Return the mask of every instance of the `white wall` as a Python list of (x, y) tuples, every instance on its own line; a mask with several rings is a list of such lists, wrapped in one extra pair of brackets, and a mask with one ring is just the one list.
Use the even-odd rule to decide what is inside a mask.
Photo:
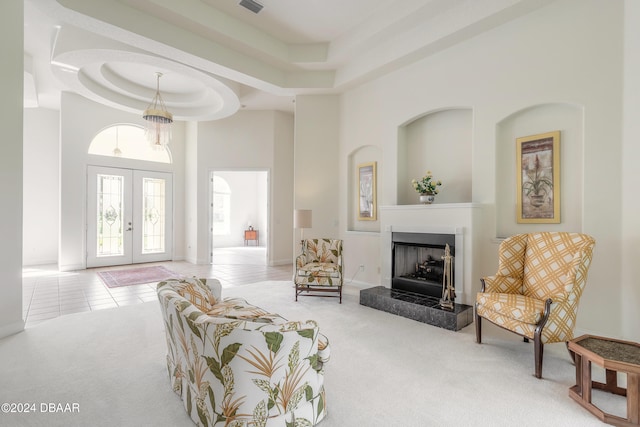
[(26, 108), (24, 112), (24, 137), (23, 204), (23, 265), (58, 264), (59, 191), (59, 155), (60, 151), (59, 138), (59, 112), (41, 108)]
[(293, 142), (293, 120), (289, 114), (273, 111), (241, 111), (230, 117), (222, 120), (198, 123), (197, 138), (197, 187), (185, 189), (196, 192), (197, 206), (197, 230), (195, 242), (192, 238), (185, 244), (196, 249), (196, 263), (208, 263), (209, 247), (209, 180), (210, 172), (216, 170), (268, 170), (271, 177), (269, 191), (272, 202), (270, 207), (268, 228), (270, 232), (268, 259), (270, 265), (291, 263), (292, 255), (292, 247), (272, 243), (291, 236), (292, 214), (291, 195), (293, 191), (293, 183), (291, 178), (292, 163), (287, 160), (292, 158)]
[[(584, 126), (581, 144), (582, 155), (576, 168), (574, 163), (564, 160), (565, 173), (582, 175), (583, 189), (566, 189), (584, 193), (572, 199), (582, 202), (577, 208), (581, 227), (580, 231), (593, 235), (598, 243), (578, 317), (578, 329), (615, 336), (629, 334), (621, 315), (622, 296), (621, 273), (621, 186), (617, 185), (621, 178), (622, 33), (623, 23), (622, 2), (604, 2), (597, 0), (560, 0), (527, 15), (381, 78), (348, 91), (340, 99), (340, 156), (344, 159), (365, 144), (377, 146), (382, 150), (382, 177), (378, 186), (378, 200), (381, 205), (396, 204), (399, 173), (397, 163), (399, 126), (426, 113), (458, 106), (468, 106), (473, 112), (472, 145), (472, 201), (484, 206), (481, 241), (478, 249), (481, 275), (496, 273), (497, 261), (496, 199), (498, 168), (503, 166), (497, 164), (498, 124), (513, 114), (533, 106), (556, 103), (574, 105), (584, 110)], [(357, 264), (357, 258), (368, 251), (372, 243), (372, 233), (344, 232), (346, 264)], [(379, 284), (379, 259), (370, 258), (371, 268), (367, 267), (360, 280), (373, 285)], [(348, 210), (347, 191), (340, 192), (341, 220), (345, 224)], [(515, 230), (528, 231), (527, 225), (515, 225), (515, 205), (514, 212), (503, 219)], [(539, 122), (540, 129), (530, 129), (536, 133), (557, 130), (557, 123)], [(340, 172), (342, 189), (348, 186), (347, 165), (343, 164)]]
[(3, 132), (2, 151), (0, 158), (0, 193), (2, 200), (0, 207), (0, 234), (4, 242), (0, 247), (0, 270), (3, 276), (0, 286), (0, 338), (17, 332), (23, 329), (24, 323), (22, 316), (22, 226), (23, 204), (23, 75), (23, 2), (18, 0), (3, 1), (0, 17), (0, 45), (3, 55), (0, 71), (2, 78), (0, 85), (4, 99), (0, 106)]
[(173, 259), (182, 259), (186, 257), (183, 237), (185, 232), (184, 215), (185, 200), (184, 196), (185, 180), (184, 176), (185, 154), (184, 143), (185, 127), (183, 122), (175, 122), (172, 131), (173, 138), (170, 147), (173, 164), (163, 164), (129, 159), (92, 155), (86, 153), (91, 141), (96, 134), (105, 127), (118, 123), (144, 124), (141, 116), (117, 110), (97, 104), (78, 95), (63, 92), (61, 102), (61, 129), (60, 204), (59, 269), (63, 271), (82, 269), (86, 266), (86, 199), (87, 165), (92, 165), (167, 172), (173, 173), (174, 197), (174, 238)]
[(560, 130), (560, 200), (560, 224), (530, 224), (526, 226), (526, 231), (579, 231), (583, 229), (582, 219), (584, 162), (584, 109), (580, 106), (556, 103), (535, 106), (517, 112), (498, 123), (496, 127), (496, 208), (495, 227), (497, 237), (504, 237), (522, 232), (523, 225), (514, 222), (514, 206), (516, 206), (516, 147), (514, 142), (518, 137), (539, 134), (541, 129)]
[(398, 204), (417, 204), (419, 196), (410, 183), (412, 179), (420, 179), (427, 170), (432, 171), (434, 181), (440, 180), (444, 185), (438, 188), (437, 198), (439, 203), (461, 203), (470, 202), (472, 198), (471, 171), (472, 147), (472, 111), (468, 109), (450, 109), (432, 113), (418, 119), (406, 125), (405, 137), (399, 136), (398, 141)]
[[(294, 191), (295, 209), (312, 209), (312, 228), (304, 231), (304, 238), (339, 238), (339, 205), (338, 190), (340, 186), (339, 173), (339, 97), (332, 95), (305, 95), (296, 97), (295, 126), (295, 146), (294, 153), (295, 171), (295, 186)], [(296, 230), (296, 240), (300, 237), (300, 230)], [(293, 209), (288, 215), (293, 217)], [(295, 242), (293, 246), (300, 247)]]
[(294, 179), (294, 118), (292, 114), (275, 113), (274, 151), (273, 168), (270, 175), (270, 203), (268, 207), (270, 220), (270, 232), (272, 237), (269, 241), (268, 253), (273, 254), (271, 265), (284, 265), (291, 264), (293, 255), (291, 244), (293, 237)]
[(197, 190), (198, 186), (198, 122), (187, 122), (185, 125), (185, 187), (182, 191), (184, 196), (185, 233), (184, 237), (185, 255), (187, 261), (196, 264), (198, 263), (197, 255), (198, 250), (197, 246), (198, 236), (198, 194)]

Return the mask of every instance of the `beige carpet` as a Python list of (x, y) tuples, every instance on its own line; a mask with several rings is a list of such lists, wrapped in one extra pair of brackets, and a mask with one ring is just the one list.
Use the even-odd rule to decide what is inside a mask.
[[(474, 344), (473, 326), (452, 332), (358, 305), (358, 288), (346, 286), (342, 306), (336, 299), (303, 297), (295, 304), (292, 282), (264, 282), (222, 290), (224, 296), (240, 296), (255, 304), (291, 319), (315, 318), (332, 343), (332, 358), (326, 369), (326, 385), (329, 416), (319, 425), (325, 427), (366, 426), (602, 426), (596, 418), (568, 397), (568, 389), (574, 382), (574, 368), (563, 344), (546, 346), (542, 381), (533, 376), (533, 348), (515, 336), (487, 325), (483, 345)], [(0, 341), (0, 402), (35, 403), (36, 413), (0, 413), (0, 426), (191, 426), (178, 396), (170, 390), (165, 364), (165, 340), (158, 303), (152, 303), (64, 316), (41, 324)], [(41, 403), (78, 403), (79, 413), (40, 412)], [(597, 393), (593, 399), (606, 409), (624, 413), (624, 400)]]

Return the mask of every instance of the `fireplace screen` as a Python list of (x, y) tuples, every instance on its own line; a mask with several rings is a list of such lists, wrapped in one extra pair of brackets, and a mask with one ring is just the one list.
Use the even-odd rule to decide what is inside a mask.
[[(393, 265), (392, 288), (419, 293), (439, 298), (442, 296), (442, 288), (444, 272), (444, 265), (445, 245), (449, 243), (451, 255), (455, 257), (455, 235), (447, 235), (423, 233), (393, 233)], [(453, 276), (452, 283), (456, 283)]]

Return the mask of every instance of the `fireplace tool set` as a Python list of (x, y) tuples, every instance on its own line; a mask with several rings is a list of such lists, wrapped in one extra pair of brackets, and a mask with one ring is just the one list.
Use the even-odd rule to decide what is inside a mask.
[(453, 310), (454, 306), (455, 294), (455, 289), (452, 283), (452, 257), (450, 253), (450, 248), (448, 244), (446, 244), (445, 249), (445, 255), (441, 257), (444, 261), (443, 284), (442, 297), (439, 302), (440, 306), (444, 309)]

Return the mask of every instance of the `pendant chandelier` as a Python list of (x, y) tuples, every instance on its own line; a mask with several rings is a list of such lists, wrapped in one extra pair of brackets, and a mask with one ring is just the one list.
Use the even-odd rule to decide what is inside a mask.
[(157, 79), (157, 89), (154, 97), (143, 114), (143, 118), (147, 121), (145, 129), (146, 136), (153, 149), (160, 150), (164, 150), (171, 139), (171, 125), (173, 122), (173, 115), (167, 111), (165, 104), (160, 94), (159, 87), (159, 81), (162, 73), (156, 71)]

